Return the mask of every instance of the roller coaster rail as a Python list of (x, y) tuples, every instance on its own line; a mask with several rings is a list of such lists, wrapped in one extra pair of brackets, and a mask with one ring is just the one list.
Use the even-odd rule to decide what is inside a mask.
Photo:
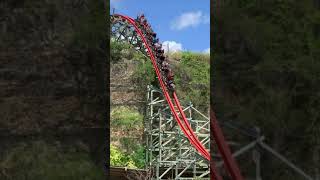
[[(172, 175), (171, 178), (178, 179), (192, 179), (196, 178), (211, 179), (223, 180), (215, 168), (220, 168), (224, 165), (232, 179), (239, 180), (243, 179), (237, 164), (235, 158), (248, 151), (253, 149), (254, 161), (256, 165), (256, 179), (261, 180), (260, 153), (261, 149), (270, 153), (307, 180), (312, 180), (314, 179), (264, 142), (264, 138), (259, 129), (252, 130), (241, 127), (233, 123), (223, 122), (218, 122), (213, 110), (210, 111), (210, 119), (197, 110), (190, 104), (184, 108), (181, 106), (175, 91), (169, 91), (165, 84), (164, 79), (157, 63), (151, 43), (147, 41), (147, 37), (143, 30), (145, 27), (140, 25), (133, 19), (127, 16), (112, 13), (111, 18), (111, 40), (129, 43), (138, 51), (142, 52), (146, 57), (150, 58), (157, 76), (161, 89), (157, 89), (151, 86), (148, 87), (148, 102), (147, 115), (145, 123), (146, 147), (147, 148), (146, 161), (150, 169), (155, 169), (153, 178), (158, 180), (170, 177), (170, 171)], [(255, 138), (255, 140), (239, 149), (232, 154), (219, 124), (238, 131), (244, 135)], [(213, 138), (220, 154), (220, 160), (215, 165), (213, 159), (217, 161), (217, 157), (213, 158), (209, 155), (210, 143), (210, 138), (209, 131)], [(204, 119), (193, 119), (195, 114)], [(186, 113), (189, 115), (187, 119)]]
[[(148, 102), (145, 124), (146, 146), (147, 152), (146, 157), (146, 161), (150, 169), (154, 169), (155, 174), (154, 178), (158, 180), (171, 178), (180, 179), (191, 179), (196, 178), (209, 179), (209, 163), (197, 153), (193, 147), (189, 145), (188, 139), (184, 136), (182, 131), (178, 127), (173, 118), (170, 111), (167, 107), (161, 91), (153, 86), (148, 86), (148, 91), (147, 104)], [(188, 115), (188, 120), (195, 131), (195, 133), (206, 148), (209, 149), (210, 141), (210, 132), (209, 134), (210, 127), (209, 118), (200, 113), (190, 102), (187, 107), (183, 107), (183, 111)]]
[[(156, 73), (161, 90), (166, 102), (169, 107), (170, 112), (176, 121), (184, 136), (204, 161), (210, 162), (210, 170), (212, 179), (222, 180), (222, 177), (218, 173), (215, 168), (216, 168), (213, 161), (210, 161), (211, 157), (208, 150), (204, 146), (203, 142), (201, 142), (192, 128), (180, 104), (180, 102), (174, 90), (170, 91), (167, 87), (162, 74), (158, 66), (157, 61), (154, 54), (154, 48), (151, 43), (147, 39), (147, 35), (144, 31), (146, 27), (138, 23), (133, 19), (127, 16), (122, 15), (118, 14), (112, 14), (110, 18), (111, 20), (111, 40), (118, 41), (123, 41), (128, 43), (132, 45), (132, 47), (141, 52), (146, 56), (149, 57), (153, 65), (154, 70)], [(243, 178), (241, 174), (238, 166), (236, 162), (232, 156), (230, 149), (225, 140), (221, 129), (214, 116), (213, 120), (211, 120), (211, 125), (210, 130), (217, 144), (220, 153), (225, 163), (227, 169), (231, 177), (236, 180), (242, 180)], [(210, 115), (211, 119), (212, 119), (212, 115)]]

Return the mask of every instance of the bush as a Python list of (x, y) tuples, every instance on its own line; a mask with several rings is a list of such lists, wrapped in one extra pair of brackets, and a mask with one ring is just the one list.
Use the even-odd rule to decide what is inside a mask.
[(110, 160), (111, 166), (117, 166), (133, 168), (144, 168), (145, 166), (145, 158), (144, 153), (145, 155), (145, 149), (141, 146), (138, 145), (134, 151), (130, 154), (126, 153), (124, 153), (119, 149), (116, 147), (112, 145), (110, 147)]
[(120, 107), (114, 108), (111, 112), (111, 125), (112, 127), (121, 128), (128, 130), (134, 127), (137, 128), (142, 127), (143, 123), (143, 116), (136, 110), (131, 109), (127, 107), (122, 106)]
[(181, 52), (180, 55), (175, 54), (175, 56), (180, 56), (181, 58), (179, 62), (175, 66), (173, 70), (175, 73), (175, 80), (177, 87), (177, 94), (181, 97), (183, 97), (184, 103), (188, 103), (190, 100), (194, 105), (196, 107), (201, 111), (206, 112), (209, 106), (210, 78), (210, 55), (206, 54), (199, 53), (185, 52)]

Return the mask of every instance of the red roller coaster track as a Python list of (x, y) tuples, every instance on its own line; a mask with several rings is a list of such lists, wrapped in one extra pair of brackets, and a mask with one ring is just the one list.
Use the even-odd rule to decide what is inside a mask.
[[(136, 23), (135, 20), (127, 16), (122, 15), (118, 14), (114, 14), (113, 17), (117, 17), (120, 21), (125, 21), (132, 26), (140, 38), (146, 49), (152, 63), (157, 76), (164, 96), (169, 106), (172, 113), (180, 128), (184, 134), (199, 153), (206, 159), (210, 162), (210, 154), (196, 136), (193, 131), (183, 111), (178, 98), (174, 90), (171, 97), (163, 81), (163, 79), (159, 69), (157, 65), (157, 62), (148, 42), (140, 29)], [(213, 133), (214, 137), (217, 142), (218, 148), (226, 164), (226, 166), (232, 178), (236, 180), (241, 180), (243, 179), (240, 173), (240, 171), (236, 163), (231, 154), (230, 150), (227, 145), (224, 139), (221, 129), (217, 123), (214, 116), (215, 121), (211, 123), (211, 128), (214, 132)], [(213, 176), (212, 178), (219, 180), (222, 180), (221, 176), (217, 172), (213, 163), (211, 160), (211, 172)], [(176, 111), (175, 106), (178, 108), (178, 112)], [(174, 104), (172, 101), (173, 98)]]

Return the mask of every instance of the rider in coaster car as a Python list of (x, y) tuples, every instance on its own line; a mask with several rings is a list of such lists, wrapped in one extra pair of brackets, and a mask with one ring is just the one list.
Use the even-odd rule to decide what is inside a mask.
[(172, 91), (174, 90), (175, 86), (173, 80), (174, 82), (174, 75), (172, 71), (171, 70), (171, 69), (168, 70), (167, 79), (167, 85), (169, 90)]
[(156, 38), (157, 35), (154, 31), (152, 34), (153, 38)]
[(148, 27), (148, 23), (146, 19), (143, 20), (143, 25), (146, 27)]
[(155, 47), (158, 53), (160, 53), (162, 46), (162, 44), (158, 42), (159, 43), (155, 43)]
[(165, 59), (165, 56), (162, 55), (160, 56), (158, 62), (160, 66)]
[(146, 37), (149, 42), (152, 43), (152, 38), (149, 36)]
[(163, 56), (163, 53), (159, 52), (161, 53), (157, 52), (156, 53), (157, 58), (161, 58), (159, 57)]
[(163, 50), (159, 50), (158, 48), (156, 55), (157, 53), (157, 55), (159, 58), (163, 56), (164, 58), (164, 55)]
[(174, 85), (173, 81), (169, 80), (168, 84), (168, 88), (170, 91), (174, 91), (175, 87), (175, 83)]
[(166, 60), (162, 62), (162, 69), (164, 72), (168, 72), (169, 68), (169, 64)]
[(141, 14), (140, 16), (139, 14), (135, 20), (138, 25), (141, 26), (143, 21), (145, 18), (144, 19), (144, 14)]
[(154, 48), (156, 53), (161, 54), (162, 51), (161, 50), (162, 46), (161, 43), (157, 42), (159, 43), (155, 43), (154, 46)]
[(174, 75), (171, 69), (170, 68), (168, 69), (167, 78), (168, 80), (172, 80), (173, 82), (174, 78)]
[(153, 38), (153, 44), (155, 44), (159, 42), (159, 38)]
[(158, 48), (157, 51), (157, 53), (162, 54), (164, 54), (164, 50), (160, 48)]
[(161, 54), (157, 52), (156, 53), (156, 57), (159, 58), (160, 58)]
[(144, 18), (145, 20), (144, 14), (142, 14), (137, 17), (137, 18), (139, 22), (143, 22)]
[(154, 49), (156, 53), (156, 54), (160, 54), (159, 48), (160, 48), (159, 44), (157, 43), (155, 44), (154, 45)]
[(148, 23), (147, 28), (149, 32), (149, 35), (152, 36), (153, 32), (153, 30), (150, 24), (149, 25)]

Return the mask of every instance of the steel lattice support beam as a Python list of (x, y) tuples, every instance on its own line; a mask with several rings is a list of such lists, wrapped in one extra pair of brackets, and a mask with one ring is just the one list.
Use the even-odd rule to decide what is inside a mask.
[(127, 22), (122, 20), (121, 17), (117, 16), (111, 16), (111, 26), (112, 24), (111, 31), (111, 41), (126, 43), (130, 44), (135, 50), (139, 51), (145, 55), (147, 57), (149, 57), (147, 51), (147, 49), (144, 44), (141, 38), (137, 33), (132, 25), (128, 24)]
[[(147, 100), (148, 104), (145, 122), (146, 148), (147, 149), (146, 156), (146, 161), (149, 167), (154, 169), (155, 173), (153, 178), (157, 180), (168, 179), (168, 177), (179, 179), (192, 179), (196, 178), (209, 179), (209, 162), (200, 155), (198, 153), (190, 144), (187, 138), (185, 137), (173, 118), (169, 109), (162, 95), (161, 91), (151, 86), (148, 86), (148, 93)], [(199, 111), (190, 104), (183, 109), (186, 114), (190, 123), (199, 139), (208, 150), (210, 143), (210, 133), (209, 131), (210, 127), (209, 118), (199, 113)], [(193, 116), (202, 117), (201, 119), (194, 119)]]
[[(203, 143), (207, 140), (210, 138), (202, 139), (197, 135), (202, 132), (194, 132), (194, 129), (189, 125), (193, 122), (185, 117), (185, 112), (182, 108), (174, 90), (170, 95), (163, 79), (155, 58), (154, 48), (149, 44), (153, 44), (147, 41), (145, 28), (140, 27), (139, 23), (136, 23), (135, 20), (127, 16), (119, 15), (112, 15), (111, 18), (111, 31), (112, 36), (111, 40), (116, 41), (122, 41), (132, 45), (137, 50), (141, 52), (150, 58), (159, 81), (160, 86), (163, 94), (167, 103), (167, 111), (173, 115), (184, 135), (181, 139), (188, 140), (195, 149), (196, 149), (195, 154), (200, 153), (206, 160), (210, 160), (210, 157), (208, 149)], [(148, 141), (148, 143), (152, 143), (159, 140), (158, 146), (161, 147), (157, 150), (161, 153), (160, 150), (162, 147), (162, 139), (166, 137), (164, 133), (163, 137), (162, 137), (162, 133), (160, 129), (159, 133), (159, 137), (153, 137), (151, 132), (151, 140)], [(162, 115), (163, 110), (162, 109), (160, 114), (159, 112), (157, 116), (159, 120), (160, 124), (162, 119), (167, 119), (168, 117)], [(207, 125), (203, 125), (200, 127), (207, 130), (211, 129), (209, 127), (203, 128)], [(184, 151), (182, 155), (188, 154), (188, 151)], [(151, 155), (147, 157), (152, 157), (154, 154), (149, 154)], [(162, 129), (162, 124), (158, 127)], [(172, 157), (175, 154), (171, 153)], [(178, 108), (179, 112), (176, 111)], [(151, 128), (153, 125), (151, 123)], [(179, 151), (180, 155), (182, 153)], [(166, 142), (167, 144), (170, 142)], [(161, 119), (162, 116), (164, 117)]]

